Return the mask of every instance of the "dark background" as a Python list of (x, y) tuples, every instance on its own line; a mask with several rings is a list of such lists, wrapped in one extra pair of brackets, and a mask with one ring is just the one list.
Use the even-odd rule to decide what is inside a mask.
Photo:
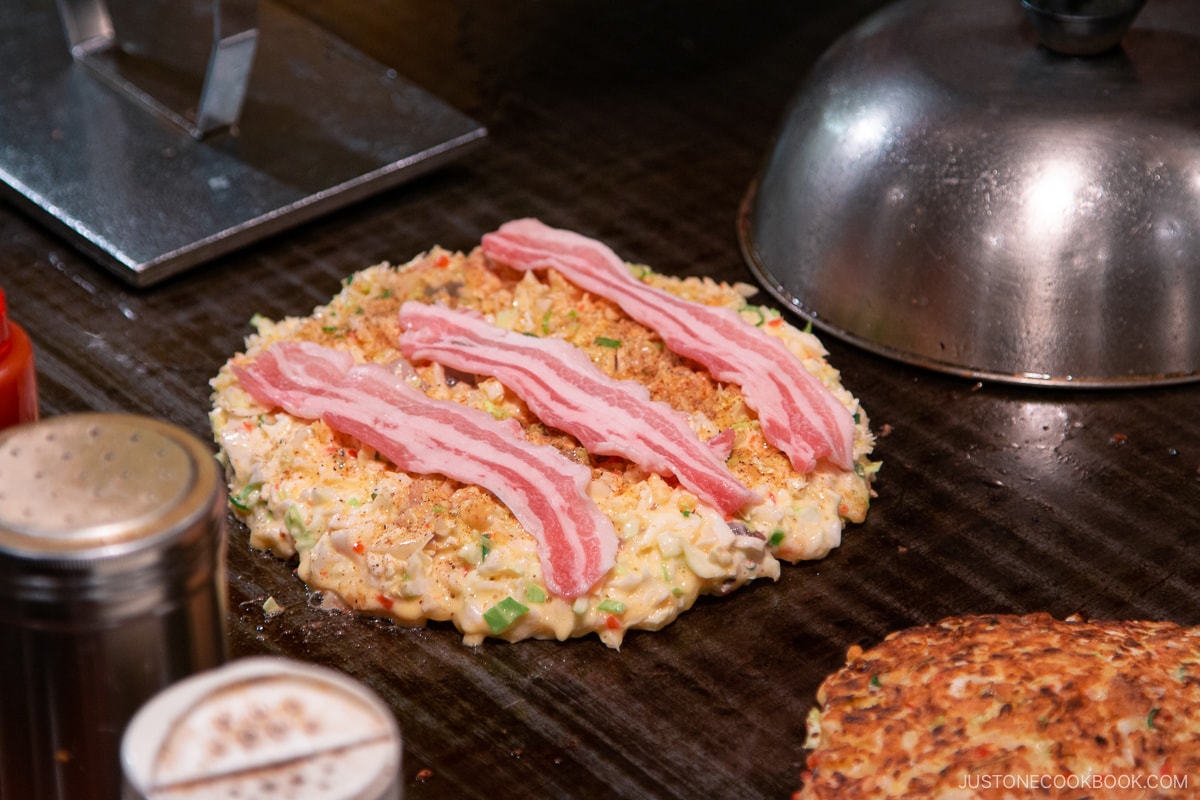
[[(1113, 391), (1064, 391), (981, 384), (887, 361), (824, 336), (833, 361), (880, 431), (878, 497), (865, 524), (848, 528), (843, 546), (821, 561), (786, 568), (777, 584), (753, 585), (721, 600), (705, 599), (661, 633), (631, 633), (618, 653), (592, 639), (465, 647), (446, 625), (414, 630), (314, 610), (286, 564), (247, 549), (245, 529), (233, 524), (230, 554), (230, 633), (234, 655), (278, 653), (341, 668), (376, 690), (394, 708), (403, 730), (406, 797), (550, 798), (567, 797), (786, 798), (799, 785), (805, 717), (822, 677), (839, 666), (849, 644), (873, 644), (891, 630), (957, 613), (1042, 611), (1200, 623), (1200, 564), (1191, 543), (1200, 526), (1200, 390), (1193, 386)], [(135, 412), (169, 420), (208, 440), (209, 378), (242, 344), (251, 315), (304, 315), (337, 292), (343, 276), (380, 260), (402, 262), (435, 244), (466, 249), (506, 219), (530, 215), (604, 240), (623, 256), (667, 272), (752, 281), (739, 253), (735, 224), (739, 203), (765, 156), (786, 102), (818, 55), (881, 2), (591, 1), (360, 0), (352, 4), (289, 0), (290, 5), (489, 127), (486, 145), (435, 173), (147, 290), (133, 290), (9, 205), (0, 204), (0, 278), (13, 315), (35, 340), (43, 416), (88, 410)], [(271, 595), (285, 607), (283, 614), (266, 620), (260, 606)]]

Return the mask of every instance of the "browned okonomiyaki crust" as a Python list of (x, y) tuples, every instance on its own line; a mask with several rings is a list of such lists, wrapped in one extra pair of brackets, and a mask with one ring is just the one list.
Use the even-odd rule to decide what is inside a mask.
[(895, 797), (984, 798), (1179, 798), (1200, 796), (1200, 628), (1187, 628), (1168, 622), (1063, 620), (1042, 613), (1029, 615), (968, 616), (894, 633), (869, 651), (851, 647), (846, 665), (822, 683), (810, 721), (808, 767), (795, 800)]

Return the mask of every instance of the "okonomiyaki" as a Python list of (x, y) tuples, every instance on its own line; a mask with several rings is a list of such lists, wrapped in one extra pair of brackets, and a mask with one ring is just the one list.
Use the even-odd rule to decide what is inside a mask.
[(231, 507), (249, 529), (250, 546), (297, 560), (297, 575), (336, 606), (413, 625), (447, 620), (473, 645), (487, 639), (567, 638), (596, 633), (608, 646), (619, 647), (627, 630), (658, 630), (693, 605), (700, 594), (724, 595), (752, 580), (778, 578), (781, 563), (822, 558), (840, 544), (844, 526), (865, 519), (877, 469), (869, 420), (812, 333), (795, 327), (773, 309), (748, 302), (752, 289), (696, 277), (676, 278), (624, 261), (600, 242), (530, 220), (508, 222), (467, 253), (435, 248), (400, 266), (382, 263), (349, 276), (336, 296), (304, 317), (253, 320), (254, 331), (213, 380), (211, 423), (228, 479)]

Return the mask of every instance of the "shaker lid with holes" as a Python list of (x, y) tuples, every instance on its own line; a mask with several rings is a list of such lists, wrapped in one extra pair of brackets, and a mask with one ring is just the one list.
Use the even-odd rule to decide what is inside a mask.
[(348, 676), (331, 669), (274, 657), (243, 658), (181, 681), (152, 698), (134, 717), (123, 736), (121, 758), (126, 783), (124, 800), (188, 800), (192, 798), (274, 798), (298, 800), (400, 800), (401, 743), (399, 729), (391, 710), (372, 692)]
[(182, 531), (196, 528), (213, 514), (214, 500), (219, 500), (219, 472), (211, 451), (194, 436), (168, 423), (135, 415), (90, 413), (56, 416), (0, 432), (0, 553), (11, 558), (65, 561), (85, 561), (122, 556), (177, 536)]

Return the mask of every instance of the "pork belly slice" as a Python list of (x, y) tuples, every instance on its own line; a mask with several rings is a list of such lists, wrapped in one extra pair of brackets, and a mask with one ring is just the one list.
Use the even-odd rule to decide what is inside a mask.
[(652, 473), (674, 476), (683, 487), (728, 516), (759, 497), (729, 471), (722, 456), (696, 436), (686, 416), (666, 403), (652, 400), (646, 387), (634, 381), (615, 381), (595, 366), (584, 351), (561, 339), (528, 336), (490, 324), (478, 313), (411, 301), (402, 305), (399, 316), (401, 328), (400, 349), (407, 359), (434, 361), (459, 370), (494, 377), (523, 400), (542, 422), (574, 436), (589, 452), (625, 458)]
[(757, 412), (765, 439), (787, 455), (796, 471), (810, 472), (818, 459), (826, 458), (842, 469), (852, 469), (854, 424), (849, 410), (790, 352), (782, 341), (743, 321), (733, 309), (709, 306), (681, 298), (638, 281), (619, 257), (604, 244), (574, 232), (552, 228), (533, 218), (509, 222), (482, 238), (483, 252), (494, 260), (520, 270), (554, 269), (579, 288), (614, 302), (633, 319), (657, 332), (671, 351), (700, 363), (718, 380), (739, 385), (748, 406)]
[(356, 364), (349, 353), (306, 342), (279, 342), (253, 358), (234, 363), (233, 370), (243, 388), (260, 403), (278, 407), (299, 418), (318, 419), (376, 449), (404, 471), (440, 475), (489, 490), (512, 511), (519, 523), (535, 538), (544, 580), (550, 591), (567, 599), (584, 594), (614, 566), (618, 540), (612, 524), (585, 492), (592, 473), (552, 447), (530, 444), (516, 422), (501, 423), (485, 412), (450, 401), (429, 398), (378, 364)]

